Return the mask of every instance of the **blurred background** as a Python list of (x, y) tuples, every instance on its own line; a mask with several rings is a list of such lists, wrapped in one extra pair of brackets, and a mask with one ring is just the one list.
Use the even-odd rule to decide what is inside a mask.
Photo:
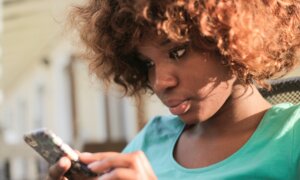
[[(154, 97), (144, 96), (138, 103), (135, 99), (122, 97), (121, 93), (116, 88), (104, 89), (100, 81), (90, 74), (86, 63), (76, 55), (76, 50), (68, 34), (64, 29), (64, 23), (67, 11), (71, 4), (81, 2), (78, 0), (0, 0), (0, 148), (0, 179), (25, 180), (43, 179), (48, 167), (46, 161), (41, 158), (23, 142), (23, 134), (38, 128), (45, 127), (51, 129), (65, 141), (73, 147), (81, 151), (104, 151), (109, 150), (120, 151), (135, 135), (152, 116), (163, 114), (169, 114), (168, 110)], [(287, 76), (300, 76), (300, 69), (297, 69)]]
[(71, 146), (81, 151), (103, 151), (110, 150), (121, 151), (128, 141), (132, 139), (145, 122), (155, 114), (164, 114), (169, 112), (153, 97), (143, 97), (140, 102), (130, 98), (124, 98), (115, 87), (105, 91), (100, 82), (89, 73), (87, 65), (83, 60), (76, 57), (76, 51), (74, 45), (64, 28), (65, 17), (69, 7), (73, 4), (80, 2), (73, 0), (0, 0), (0, 180), (10, 179), (15, 180), (29, 180), (42, 179), (47, 171), (48, 166), (45, 160), (41, 158), (24, 143), (23, 134), (38, 128), (46, 127), (52, 130)]

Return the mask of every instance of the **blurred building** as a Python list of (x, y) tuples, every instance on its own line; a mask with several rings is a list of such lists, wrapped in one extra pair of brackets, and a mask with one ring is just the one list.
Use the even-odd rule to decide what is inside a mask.
[(67, 0), (2, 0), (2, 7), (1, 11), (2, 20), (0, 21), (3, 26), (1, 33), (0, 68), (0, 88), (4, 98), (0, 102), (0, 179), (8, 179), (17, 180), (26, 179), (30, 180), (42, 179), (48, 167), (44, 160), (42, 159), (23, 142), (23, 134), (37, 128), (46, 127), (53, 130), (59, 136), (78, 150), (90, 151), (113, 150), (120, 151), (130, 139), (134, 137), (140, 127), (144, 124), (145, 120), (153, 115), (149, 112), (164, 113), (168, 112), (158, 104), (156, 99), (147, 99), (147, 105), (145, 105), (145, 99), (138, 103), (134, 99), (122, 97), (115, 87), (106, 91), (98, 80), (89, 74), (87, 64), (82, 60), (77, 58), (70, 42), (65, 36), (63, 29), (66, 8), (75, 1)]

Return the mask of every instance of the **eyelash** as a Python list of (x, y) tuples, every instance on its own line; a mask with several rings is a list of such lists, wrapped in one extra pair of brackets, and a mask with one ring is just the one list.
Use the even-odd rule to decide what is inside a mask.
[[(169, 52), (169, 58), (171, 59), (178, 60), (186, 54), (187, 50), (187, 45), (181, 45), (183, 46), (178, 46), (170, 50), (169, 50), (168, 54)], [(152, 67), (156, 65), (152, 62), (154, 61), (149, 60), (144, 62), (146, 63), (145, 64), (148, 69), (152, 68)], [(178, 53), (182, 52), (181, 53), (181, 54)]]
[(154, 65), (153, 61), (149, 60), (150, 61), (145, 61), (145, 64), (148, 69), (149, 69), (154, 66)]
[[(177, 60), (184, 56), (186, 53), (187, 49), (187, 45), (182, 45), (184, 46), (178, 46), (174, 48), (169, 51), (169, 58), (172, 59)], [(179, 54), (180, 53), (182, 54)]]

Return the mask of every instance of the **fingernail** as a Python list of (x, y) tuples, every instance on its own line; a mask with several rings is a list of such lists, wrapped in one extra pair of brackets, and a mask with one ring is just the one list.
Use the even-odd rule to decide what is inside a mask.
[(107, 177), (109, 176), (104, 174), (100, 176), (98, 180), (102, 180), (109, 179)]
[(88, 166), (89, 169), (93, 170), (94, 167), (95, 169), (95, 167), (100, 165), (101, 164), (98, 160), (97, 162), (90, 163)]
[(93, 154), (88, 152), (84, 152), (79, 155), (82, 156), (88, 157), (93, 155)]
[(61, 167), (65, 167), (68, 163), (69, 160), (67, 159), (69, 158), (63, 157), (59, 160), (59, 164)]

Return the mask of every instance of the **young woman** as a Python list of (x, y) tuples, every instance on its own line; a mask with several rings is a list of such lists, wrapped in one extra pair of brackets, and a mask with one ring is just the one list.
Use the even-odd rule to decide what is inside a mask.
[[(300, 179), (300, 106), (287, 103), (272, 106), (258, 93), (257, 86), (268, 88), (267, 79), (279, 77), (290, 71), (300, 59), (300, 2), (296, 0), (163, 0), (88, 0), (84, 6), (76, 7), (71, 14), (72, 22), (76, 25), (87, 48), (87, 53), (92, 70), (102, 79), (114, 82), (124, 87), (125, 92), (130, 95), (137, 95), (149, 91), (158, 96), (174, 116), (157, 117), (150, 121), (122, 153), (108, 152), (80, 154), (81, 160), (86, 163), (91, 170), (97, 173), (107, 172), (99, 179), (219, 179)], [(62, 179), (70, 166), (70, 161), (65, 157), (50, 168), (48, 179)]]

